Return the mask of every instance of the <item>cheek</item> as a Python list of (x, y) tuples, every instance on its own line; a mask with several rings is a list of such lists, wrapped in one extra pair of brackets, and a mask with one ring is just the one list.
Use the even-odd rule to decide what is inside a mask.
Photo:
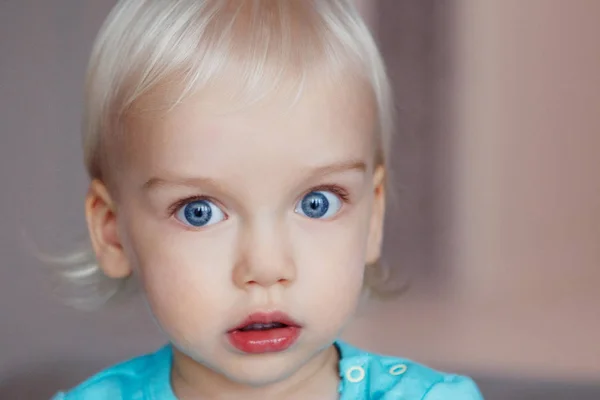
[(365, 265), (367, 230), (369, 220), (366, 211), (369, 205), (365, 205), (363, 210), (357, 210), (352, 216), (318, 226), (316, 222), (312, 222), (309, 230), (298, 234), (296, 252), (297, 265), (302, 266), (299, 275), (299, 283), (311, 296), (306, 296), (302, 299), (306, 306), (319, 311), (319, 318), (325, 321), (341, 323), (353, 313), (362, 291)]
[(218, 326), (210, 326), (217, 321), (222, 320), (223, 310), (233, 307), (232, 302), (235, 296), (231, 296), (231, 252), (221, 250), (232, 246), (228, 245), (229, 238), (224, 235), (212, 235), (188, 231), (169, 222), (153, 220), (131, 210), (126, 213), (128, 217), (123, 227), (127, 239), (124, 244), (125, 250), (134, 266), (149, 304), (157, 320), (170, 336), (185, 338), (187, 332), (197, 331), (199, 326), (204, 326), (203, 330), (222, 329)]

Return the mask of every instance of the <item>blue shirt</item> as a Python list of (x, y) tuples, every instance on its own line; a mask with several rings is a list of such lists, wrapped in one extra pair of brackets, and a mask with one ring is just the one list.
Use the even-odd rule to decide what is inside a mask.
[[(358, 349), (344, 342), (338, 341), (336, 345), (340, 353), (339, 369), (341, 378), (339, 388), (340, 400), (482, 400), (483, 398), (474, 382), (467, 377), (439, 372), (405, 359), (375, 354)], [(177, 400), (170, 384), (170, 376), (172, 357), (172, 346), (165, 346), (157, 352), (139, 357), (117, 365), (99, 373), (70, 391), (55, 395), (54, 400)]]

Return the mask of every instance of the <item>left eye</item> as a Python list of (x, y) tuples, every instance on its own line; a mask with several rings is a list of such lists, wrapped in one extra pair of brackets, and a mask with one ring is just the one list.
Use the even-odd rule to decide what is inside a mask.
[(338, 196), (328, 191), (312, 191), (302, 198), (296, 207), (295, 212), (314, 219), (323, 219), (331, 217), (339, 211), (342, 205), (342, 202)]
[(211, 202), (207, 200), (198, 200), (194, 201), (191, 201), (180, 208), (175, 215), (178, 220), (187, 225), (195, 227), (203, 227), (217, 223), (225, 219), (225, 215), (221, 209)]

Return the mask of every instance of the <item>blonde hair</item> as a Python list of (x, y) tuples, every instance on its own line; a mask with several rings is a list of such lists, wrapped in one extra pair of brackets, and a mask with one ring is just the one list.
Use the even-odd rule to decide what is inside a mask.
[[(277, 88), (285, 81), (294, 80), (299, 90), (310, 72), (330, 67), (355, 73), (369, 84), (378, 113), (377, 146), (377, 163), (387, 163), (393, 124), (393, 105), (390, 87), (382, 58), (369, 30), (350, 0), (121, 0), (113, 9), (99, 32), (92, 52), (87, 75), (83, 139), (86, 168), (91, 179), (104, 179), (109, 145), (123, 130), (122, 122), (128, 111), (141, 96), (161, 86), (176, 83), (181, 89), (174, 104), (218, 79), (227, 68), (234, 67), (242, 78), (244, 91), (258, 98)], [(91, 247), (87, 244), (80, 252), (62, 261), (61, 275), (74, 286), (89, 287), (94, 296), (78, 297), (73, 304), (79, 307), (95, 306), (104, 303), (116, 295), (123, 287), (126, 281), (109, 279), (100, 271)]]

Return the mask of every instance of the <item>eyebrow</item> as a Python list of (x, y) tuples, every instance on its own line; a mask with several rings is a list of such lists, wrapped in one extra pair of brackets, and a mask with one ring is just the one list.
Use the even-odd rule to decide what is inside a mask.
[[(149, 190), (159, 186), (168, 185), (186, 186), (191, 187), (203, 186), (220, 187), (221, 185), (217, 183), (214, 179), (206, 177), (189, 177), (170, 179), (156, 177), (152, 177), (142, 185), (143, 190)], [(320, 166), (310, 168), (309, 178), (321, 177), (332, 174), (355, 170), (362, 172), (367, 171), (367, 164), (361, 160), (351, 160)]]
[(310, 176), (321, 176), (348, 171), (357, 170), (364, 173), (367, 169), (367, 165), (364, 161), (360, 160), (351, 160), (349, 161), (345, 161), (323, 166), (320, 166), (311, 168)]
[(146, 191), (162, 186), (166, 186), (170, 185), (194, 187), (203, 186), (219, 187), (218, 183), (213, 179), (206, 177), (196, 177), (174, 178), (166, 178), (152, 177), (147, 181), (143, 184), (142, 189)]

